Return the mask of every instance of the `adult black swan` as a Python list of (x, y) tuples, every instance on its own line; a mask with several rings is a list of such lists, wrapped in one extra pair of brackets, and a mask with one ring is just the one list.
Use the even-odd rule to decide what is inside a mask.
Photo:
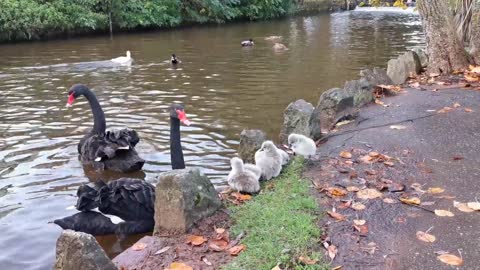
[[(93, 185), (95, 186), (84, 185), (80, 186), (77, 191), (77, 201), (76, 208), (81, 212), (65, 218), (55, 220), (54, 223), (65, 229), (70, 229), (89, 233), (94, 235), (113, 234), (124, 235), (149, 232), (153, 229), (154, 223), (154, 213), (155, 191), (154, 186), (142, 180), (136, 179), (122, 178), (105, 184), (102, 180)], [(172, 169), (184, 169), (185, 165), (180, 138), (180, 122), (189, 125), (190, 123), (185, 114), (183, 106), (178, 104), (173, 104), (170, 109), (170, 133), (171, 161)], [(117, 224), (113, 223), (110, 219), (102, 214), (116, 216), (124, 221)], [(97, 210), (103, 214), (93, 211)]]
[(70, 89), (68, 93), (68, 99), (67, 106), (71, 106), (76, 98), (83, 95), (88, 100), (93, 114), (94, 122), (93, 128), (85, 137), (81, 139), (78, 145), (78, 151), (80, 155), (80, 159), (83, 164), (89, 164), (96, 168), (105, 169), (121, 172), (133, 172), (141, 169), (145, 161), (139, 157), (134, 148), (139, 141), (138, 135), (136, 131), (127, 128), (123, 129), (110, 130), (106, 130), (106, 123), (104, 113), (94, 93), (87, 87), (81, 84), (75, 84)]

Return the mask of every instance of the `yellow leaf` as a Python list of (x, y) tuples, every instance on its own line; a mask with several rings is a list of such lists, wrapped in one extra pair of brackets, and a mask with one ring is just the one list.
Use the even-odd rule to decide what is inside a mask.
[(417, 239), (418, 239), (425, 242), (431, 243), (435, 242), (436, 238), (435, 236), (422, 231), (417, 231), (416, 235)]
[(187, 240), (186, 242), (187, 244), (190, 243), (194, 246), (198, 246), (203, 244), (203, 243), (207, 241), (207, 239), (205, 237), (196, 235), (189, 235), (188, 237), (187, 235)]
[(476, 211), (479, 211), (480, 209), (480, 203), (478, 202), (469, 202), (468, 201), (467, 206), (470, 208)]
[(379, 198), (383, 196), (382, 193), (375, 189), (364, 189), (357, 192), (357, 197), (361, 199), (372, 199)]
[(364, 225), (366, 224), (366, 220), (358, 220), (357, 219), (353, 220), (353, 222), (354, 224), (359, 226)]
[(439, 209), (435, 210), (434, 211), (437, 216), (446, 217), (453, 217), (454, 215), (453, 213), (447, 210), (437, 210)]
[(462, 106), (458, 103), (454, 103), (453, 106), (455, 108), (461, 107)]
[(459, 266), (463, 264), (463, 260), (459, 257), (451, 254), (442, 254), (437, 257), (440, 261), (446, 264), (455, 266)]
[(470, 108), (464, 108), (464, 111), (470, 113), (474, 111)]
[(148, 246), (144, 243), (137, 243), (132, 246), (132, 250), (139, 251), (145, 249), (146, 246)]
[(384, 197), (383, 202), (391, 204), (396, 203), (396, 200), (389, 198), (385, 198)]
[(471, 208), (467, 206), (467, 203), (461, 203), (454, 201), (453, 203), (454, 207), (455, 207), (460, 211), (468, 213), (470, 212), (474, 212), (475, 211)]
[(169, 267), (164, 269), (165, 270), (193, 270), (193, 268), (188, 265), (185, 264), (180, 262), (172, 262)]
[(317, 263), (318, 261), (319, 260), (311, 259), (307, 256), (303, 257), (305, 256), (300, 256), (299, 259), (299, 261), (307, 265), (312, 265)]
[(334, 259), (338, 251), (337, 247), (335, 245), (331, 245), (327, 247), (328, 254), (332, 261)]
[(327, 189), (328, 193), (333, 196), (345, 196), (347, 193), (348, 192), (343, 189), (335, 187), (330, 187), (328, 188)]
[(413, 198), (400, 198), (399, 200), (404, 203), (407, 204), (419, 205), (421, 203), (420, 199), (416, 197), (411, 197)]
[(445, 190), (442, 188), (436, 187), (432, 187), (434, 188), (429, 188), (427, 191), (427, 193), (434, 194), (443, 193)]
[(345, 216), (342, 215), (342, 214), (335, 212), (331, 211), (327, 211), (328, 214), (332, 217), (339, 221), (341, 221), (346, 220)]
[(340, 157), (347, 159), (348, 159), (352, 158), (352, 154), (350, 152), (346, 151), (341, 151), (340, 153)]
[(359, 211), (363, 210), (367, 207), (365, 205), (359, 202), (356, 202), (352, 204), (351, 207), (353, 209)]

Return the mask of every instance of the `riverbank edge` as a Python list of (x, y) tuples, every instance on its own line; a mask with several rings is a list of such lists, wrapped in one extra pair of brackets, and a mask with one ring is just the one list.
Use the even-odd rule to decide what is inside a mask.
[(328, 269), (328, 265), (322, 260), (319, 242), (322, 232), (318, 225), (320, 217), (316, 212), (317, 202), (311, 193), (310, 182), (302, 176), (306, 161), (299, 156), (291, 161), (278, 178), (263, 184), (262, 191), (251, 200), (240, 206), (230, 206), (232, 226), (231, 231), (235, 236), (242, 232), (246, 235), (242, 242), (247, 248), (231, 262), (221, 269), (229, 270), (256, 269), (260, 270), (281, 269)]
[[(280, 20), (293, 17), (306, 16), (332, 12), (341, 10), (345, 10), (343, 6), (335, 1), (325, 0), (305, 0), (303, 5), (297, 5), (294, 10), (289, 13), (279, 17), (262, 20), (251, 20), (247, 18), (237, 18), (220, 23), (210, 22), (203, 23), (201, 22), (183, 22), (178, 25), (170, 27), (154, 27), (150, 26), (146, 27), (138, 27), (130, 29), (116, 29), (113, 33), (112, 38), (117, 35), (138, 33), (166, 31), (186, 29), (194, 27), (212, 27), (226, 25), (259, 21), (271, 21)], [(76, 38), (101, 37), (109, 37), (109, 29), (105, 28), (106, 29), (80, 29), (72, 31), (60, 31), (44, 33), (40, 36), (29, 39), (13, 39), (15, 40), (0, 39), (0, 45), (35, 42), (42, 42), (56, 40), (66, 40)]]

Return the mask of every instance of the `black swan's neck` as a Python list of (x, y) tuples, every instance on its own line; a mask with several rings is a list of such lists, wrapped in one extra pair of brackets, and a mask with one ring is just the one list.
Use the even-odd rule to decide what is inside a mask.
[(172, 117), (170, 119), (170, 145), (171, 159), (172, 169), (184, 169), (185, 165), (183, 153), (181, 144), (180, 135), (180, 120)]
[(84, 94), (90, 105), (93, 114), (94, 122), (94, 126), (92, 132), (93, 133), (100, 134), (104, 134), (106, 129), (106, 125), (105, 116), (103, 111), (94, 93), (90, 91), (86, 91)]

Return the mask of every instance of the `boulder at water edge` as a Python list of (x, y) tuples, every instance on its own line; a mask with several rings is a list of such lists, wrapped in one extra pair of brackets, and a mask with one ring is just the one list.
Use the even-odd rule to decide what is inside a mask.
[(322, 134), (328, 133), (337, 120), (347, 115), (350, 111), (354, 109), (354, 96), (340, 88), (333, 88), (328, 90), (321, 95), (318, 103), (313, 112), (311, 116), (310, 123), (311, 135), (314, 140), (321, 138)]
[(56, 248), (56, 263), (53, 270), (117, 270), (117, 268), (105, 253), (96, 240), (92, 235), (80, 232), (76, 232), (71, 230), (64, 230), (57, 241)]
[(359, 80), (355, 80), (347, 81), (344, 86), (344, 90), (347, 96), (353, 97), (353, 106), (360, 107), (369, 103), (374, 100), (374, 92), (375, 86), (369, 83), (369, 81), (364, 78), (360, 78)]
[(267, 140), (267, 136), (263, 131), (259, 130), (246, 130), (241, 131), (240, 137), (240, 141), (238, 151), (240, 158), (246, 163), (250, 163), (255, 164), (254, 156), (256, 151), (261, 148), (262, 143)]
[(284, 120), (280, 136), (281, 143), (287, 143), (289, 134), (294, 133), (301, 134), (310, 137), (311, 134), (309, 124), (310, 118), (314, 109), (313, 105), (309, 103), (302, 99), (296, 101), (289, 104), (284, 112)]
[(394, 84), (403, 84), (410, 75), (415, 75), (419, 73), (421, 69), (421, 65), (420, 60), (417, 54), (412, 51), (410, 51), (400, 56), (396, 59), (392, 59), (388, 61), (387, 74), (392, 80)]
[(197, 221), (205, 217), (212, 215), (222, 204), (216, 191), (213, 185), (205, 175), (201, 174), (198, 169), (184, 169), (180, 170), (174, 170), (160, 174), (158, 183), (156, 187), (155, 214), (155, 223), (154, 234), (160, 235), (177, 234), (182, 234), (187, 232), (193, 225)]

